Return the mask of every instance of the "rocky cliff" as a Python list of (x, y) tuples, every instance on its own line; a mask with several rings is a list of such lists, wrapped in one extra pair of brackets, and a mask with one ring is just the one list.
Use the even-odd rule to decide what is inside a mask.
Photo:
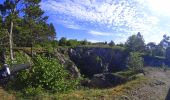
[[(96, 47), (76, 47), (72, 48), (57, 48), (55, 54), (55, 55), (62, 64), (64, 64), (72, 74), (73, 77), (79, 77), (80, 75), (80, 74), (85, 76), (91, 78), (96, 74), (107, 73), (111, 73), (126, 69), (126, 60), (128, 56), (128, 54), (124, 48), (118, 47), (112, 48), (106, 47), (108, 48)], [(145, 66), (162, 66), (162, 64), (164, 64), (170, 66), (170, 60), (169, 60), (165, 58), (154, 57), (146, 55), (143, 55), (144, 63)]]
[(77, 47), (75, 48), (71, 48), (69, 51), (69, 56), (71, 60), (75, 63), (80, 70), (81, 74), (85, 75), (86, 76), (91, 77), (95, 74), (111, 72), (119, 71), (123, 69), (125, 69), (125, 61), (127, 54), (124, 49), (120, 48), (99, 48), (95, 47), (91, 48), (83, 47)]

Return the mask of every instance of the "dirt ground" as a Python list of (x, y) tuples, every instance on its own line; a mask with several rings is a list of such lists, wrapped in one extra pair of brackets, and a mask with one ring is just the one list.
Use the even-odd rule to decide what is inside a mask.
[(145, 70), (145, 77), (149, 78), (148, 82), (146, 83), (148, 84), (144, 84), (134, 90), (130, 91), (127, 92), (127, 97), (129, 98), (125, 98), (123, 99), (130, 100), (170, 100), (170, 89), (169, 91), (170, 85), (170, 69), (167, 69), (165, 70), (161, 68), (155, 68), (147, 67), (143, 70)]

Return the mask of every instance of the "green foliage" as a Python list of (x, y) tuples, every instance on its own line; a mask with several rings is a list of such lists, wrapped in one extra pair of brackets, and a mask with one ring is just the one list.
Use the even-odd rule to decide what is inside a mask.
[(58, 45), (61, 46), (68, 46), (73, 47), (83, 45), (90, 45), (91, 43), (86, 40), (80, 41), (79, 41), (75, 39), (70, 39), (68, 40), (64, 37), (63, 37), (59, 40)]
[(67, 40), (65, 37), (62, 37), (59, 41), (59, 46), (66, 46)]
[(143, 52), (145, 49), (145, 45), (143, 37), (140, 33), (140, 31), (137, 35), (133, 35), (129, 37), (125, 44), (126, 44), (126, 46), (129, 51), (136, 52)]
[(81, 43), (81, 45), (88, 45), (90, 43), (86, 40), (80, 41)]
[(72, 39), (68, 40), (67, 41), (66, 45), (69, 46), (78, 46), (79, 45), (79, 41), (75, 40), (70, 40)]
[(24, 95), (25, 96), (36, 96), (40, 94), (43, 94), (44, 93), (44, 89), (41, 87), (37, 87), (37, 88), (29, 86), (25, 88), (22, 90), (22, 92)]
[(96, 62), (101, 62), (103, 60), (98, 56), (96, 56), (96, 60), (95, 58)]
[(48, 58), (38, 56), (35, 60), (34, 63), (35, 64), (32, 69), (33, 73), (32, 77), (33, 79), (34, 84), (31, 84), (36, 87), (41, 87), (45, 88), (49, 90), (54, 90), (59, 92), (63, 91), (67, 91), (69, 89), (69, 85), (67, 84), (68, 80), (67, 82), (65, 78), (68, 77), (68, 73), (65, 71), (63, 66), (59, 64), (58, 63), (55, 59), (46, 59)]
[[(11, 83), (13, 88), (19, 90), (20, 90), (27, 95), (32, 95), (36, 93), (35, 91), (37, 91), (37, 93), (44, 91), (59, 92), (66, 92), (70, 90), (75, 89), (79, 83), (79, 80), (70, 78), (68, 73), (63, 66), (64, 65), (60, 65), (56, 59), (43, 57), (44, 56), (38, 56), (32, 59), (34, 64), (29, 70), (25, 70), (21, 72), (16, 75), (14, 81)], [(25, 55), (18, 53), (17, 52), (16, 59), (15, 63), (24, 63), (27, 61), (28, 61)], [(18, 84), (20, 85), (17, 85)]]
[(110, 41), (109, 46), (115, 46), (115, 44), (111, 39), (111, 43)]
[(133, 75), (137, 74), (135, 72), (131, 70), (126, 70), (128, 71), (122, 71), (114, 73), (115, 74), (122, 77), (123, 78), (127, 79)]
[(140, 54), (136, 52), (131, 52), (128, 59), (128, 63), (127, 61), (128, 65), (127, 63), (129, 69), (132, 71), (136, 72), (140, 72), (142, 70), (143, 66), (143, 60), (141, 56), (140, 58)]

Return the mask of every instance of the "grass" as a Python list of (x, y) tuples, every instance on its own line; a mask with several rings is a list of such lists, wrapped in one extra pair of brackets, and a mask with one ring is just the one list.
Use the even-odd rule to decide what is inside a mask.
[(0, 100), (2, 99), (5, 100), (37, 100), (85, 100), (98, 100), (105, 99), (107, 100), (114, 99), (118, 100), (124, 97), (124, 96), (127, 97), (126, 94), (127, 96), (128, 91), (130, 91), (139, 87), (143, 85), (141, 84), (147, 84), (145, 83), (149, 80), (144, 77), (140, 77), (134, 80), (130, 81), (129, 81), (124, 84), (111, 88), (105, 89), (83, 89), (72, 91), (68, 93), (53, 93), (55, 94), (49, 93), (45, 93), (39, 94), (33, 97), (26, 97), (22, 95), (18, 92), (18, 93), (14, 91), (14, 92), (7, 93), (7, 92), (2, 89), (0, 89)]
[(64, 100), (78, 100), (85, 99), (89, 100), (100, 99), (117, 99), (124, 95), (126, 95), (127, 91), (128, 91), (132, 90), (142, 85), (143, 84), (144, 84), (148, 81), (146, 81), (147, 79), (143, 77), (141, 77), (135, 80), (130, 81), (124, 84), (117, 86), (113, 88), (103, 89), (88, 89), (84, 90), (74, 91), (72, 93), (64, 94), (56, 94), (54, 95), (56, 99), (61, 100), (59, 99)]
[(1, 88), (0, 89), (0, 100), (15, 100), (16, 98), (15, 94), (11, 94), (3, 90), (5, 89)]
[(114, 73), (113, 74), (117, 75), (123, 78), (127, 79), (132, 76), (136, 74), (136, 73), (130, 70), (126, 70), (128, 71), (122, 71)]

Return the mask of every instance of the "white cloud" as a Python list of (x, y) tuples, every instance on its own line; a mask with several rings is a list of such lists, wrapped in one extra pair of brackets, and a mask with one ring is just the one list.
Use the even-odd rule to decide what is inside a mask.
[(102, 41), (97, 40), (93, 39), (89, 39), (87, 40), (93, 43), (100, 42), (104, 42)]
[[(160, 20), (159, 16), (156, 16), (150, 12), (152, 8), (157, 9), (153, 7), (154, 3), (150, 2), (153, 0), (146, 1), (148, 0), (48, 0), (44, 0), (41, 4), (42, 9), (44, 9), (47, 13), (54, 14), (58, 15), (58, 17), (64, 17), (60, 19), (64, 21), (60, 23), (64, 25), (64, 26), (68, 28), (85, 30), (89, 33), (96, 36), (112, 36), (118, 33), (120, 38), (122, 39), (118, 38), (114, 39), (117, 41), (124, 41), (129, 35), (134, 34), (140, 31), (143, 34), (147, 41), (150, 40), (148, 36), (150, 36), (153, 34), (158, 36), (153, 36), (155, 37), (155, 41), (159, 41), (162, 34), (158, 34), (157, 32), (163, 32), (159, 28)], [(92, 24), (96, 25), (96, 23), (100, 26), (106, 28), (107, 28), (113, 31), (113, 33), (108, 33), (103, 31), (103, 29), (101, 33), (101, 29), (95, 31), (92, 29), (88, 29), (91, 31), (89, 31), (83, 27), (84, 25), (88, 26), (88, 24)], [(80, 25), (79, 21), (84, 23)], [(163, 9), (165, 8), (160, 8)], [(85, 24), (88, 23), (87, 25)]]
[(55, 20), (57, 21), (52, 21), (58, 24), (61, 24), (66, 27), (71, 29), (80, 30), (84, 30), (84, 29), (73, 21), (63, 20)]
[(112, 36), (114, 34), (106, 32), (102, 32), (91, 30), (87, 33), (94, 35), (101, 36)]
[(100, 2), (98, 2), (95, 0), (83, 0), (83, 2), (77, 1), (73, 1), (69, 0), (60, 2), (58, 2), (54, 0), (49, 0), (45, 2), (42, 2), (41, 4), (42, 8), (53, 13), (65, 14), (66, 15), (69, 17), (73, 17), (78, 20), (81, 20), (91, 22), (91, 21), (94, 22), (101, 24), (117, 26), (119, 26), (124, 22), (125, 22), (130, 26), (134, 26), (130, 24), (132, 23), (130, 22), (134, 22), (138, 23), (139, 22), (138, 19), (134, 20), (137, 11), (139, 10), (136, 8), (141, 6), (136, 6), (136, 4), (131, 3), (125, 0), (118, 1), (116, 0), (113, 1), (109, 0), (108, 2), (108, 0)]

